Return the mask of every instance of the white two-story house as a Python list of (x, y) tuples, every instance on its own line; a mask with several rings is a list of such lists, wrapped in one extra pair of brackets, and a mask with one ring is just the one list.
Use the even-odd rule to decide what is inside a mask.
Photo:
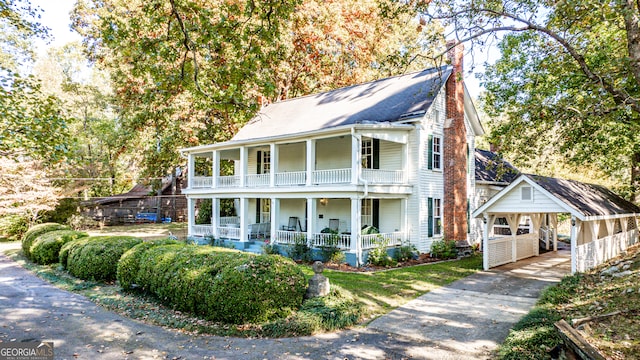
[[(358, 265), (366, 261), (367, 251), (376, 245), (376, 239), (385, 238), (390, 246), (412, 242), (420, 252), (428, 252), (433, 241), (439, 239), (466, 240), (469, 227), (469, 200), (474, 188), (474, 138), (484, 132), (462, 79), (462, 54), (454, 49), (450, 57), (453, 65), (435, 68), (270, 104), (265, 107), (229, 141), (180, 150), (188, 159), (188, 188), (184, 190), (188, 200), (188, 233), (191, 238), (208, 237), (230, 241), (241, 250), (266, 240), (274, 244), (290, 244), (303, 238), (312, 247), (322, 246), (334, 233), (339, 235), (338, 246), (346, 252), (347, 262)], [(203, 204), (211, 207), (211, 219), (198, 216)], [(373, 226), (380, 234), (370, 234)]]

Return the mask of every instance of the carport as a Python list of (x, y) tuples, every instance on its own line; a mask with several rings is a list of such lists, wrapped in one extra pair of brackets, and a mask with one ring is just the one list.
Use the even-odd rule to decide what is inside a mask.
[[(553, 250), (557, 251), (557, 234), (558, 214), (569, 214), (571, 218), (571, 273), (588, 270), (623, 252), (628, 247), (638, 242), (638, 229), (637, 218), (640, 213), (640, 208), (601, 186), (569, 180), (526, 174), (523, 174), (472, 213), (474, 217), (483, 218), (483, 266), (485, 270), (500, 265), (539, 255), (539, 240), (546, 234), (552, 234)], [(496, 234), (494, 227), (496, 220), (505, 218), (511, 235), (501, 236)], [(529, 218), (529, 233), (519, 234), (518, 229), (523, 218)]]

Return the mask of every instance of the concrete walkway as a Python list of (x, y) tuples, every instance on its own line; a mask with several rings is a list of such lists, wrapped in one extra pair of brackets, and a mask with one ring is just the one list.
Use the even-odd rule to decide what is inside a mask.
[(488, 352), (503, 340), (512, 324), (531, 308), (541, 288), (558, 280), (567, 266), (566, 256), (555, 259), (548, 255), (538, 258), (523, 268), (506, 267), (470, 276), (447, 287), (431, 292), (376, 320), (367, 327), (316, 336), (281, 339), (246, 339), (190, 334), (148, 325), (109, 312), (78, 295), (58, 289), (38, 278), (2, 254), (3, 249), (20, 245), (0, 244), (0, 342), (36, 340), (54, 341), (55, 359), (337, 359), (475, 359), (488, 357)]
[[(486, 271), (480, 272), (428, 293), (381, 317), (370, 323), (369, 328), (410, 337), (417, 340), (431, 342), (454, 353), (450, 359), (471, 359), (486, 358), (507, 336), (510, 328), (531, 309), (544, 288), (560, 281), (562, 277), (570, 272), (570, 253), (567, 249), (556, 253), (552, 252)], [(440, 354), (434, 355), (427, 354), (427, 358), (440, 359)]]

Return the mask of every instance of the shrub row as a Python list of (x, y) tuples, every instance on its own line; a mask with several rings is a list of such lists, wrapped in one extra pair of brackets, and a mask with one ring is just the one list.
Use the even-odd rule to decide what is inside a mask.
[(236, 324), (251, 323), (260, 323), (279, 318), (285, 318), (301, 306), (306, 287), (306, 280), (301, 270), (291, 260), (275, 255), (262, 255), (258, 256), (229, 249), (187, 245), (171, 245), (147, 246), (140, 245), (123, 256), (126, 260), (119, 265), (118, 280), (128, 288), (135, 284), (142, 290), (154, 295), (162, 301), (181, 311), (188, 311), (214, 321)]
[(29, 252), (33, 261), (40, 264), (50, 264), (59, 262), (59, 253), (62, 246), (67, 243), (88, 236), (88, 234), (71, 230), (54, 230), (56, 231), (47, 232), (42, 234), (35, 239), (29, 250)]
[(134, 290), (138, 288), (137, 281), (138, 275), (140, 268), (140, 258), (143, 253), (153, 247), (161, 245), (177, 245), (181, 243), (172, 239), (157, 239), (148, 241), (138, 244), (126, 252), (122, 255), (117, 266), (117, 279), (121, 287), (125, 290)]
[(120, 257), (129, 249), (142, 242), (142, 240), (138, 238), (127, 236), (102, 236), (98, 237), (91, 237), (79, 239), (68, 243), (63, 246), (60, 252), (60, 261), (70, 274), (83, 280), (111, 281), (116, 279), (117, 268)]
[(25, 233), (22, 242), (22, 249), (25, 256), (33, 261), (30, 250), (33, 243), (39, 236), (45, 233), (57, 230), (67, 230), (71, 229), (67, 226), (56, 223), (42, 223), (44, 224), (39, 224), (32, 227)]

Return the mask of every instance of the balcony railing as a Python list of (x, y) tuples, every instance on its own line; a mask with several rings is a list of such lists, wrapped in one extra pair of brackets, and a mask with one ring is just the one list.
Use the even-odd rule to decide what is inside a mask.
[(248, 187), (252, 187), (269, 186), (270, 182), (270, 175), (268, 174), (252, 174), (246, 176), (246, 186)]
[(276, 173), (275, 181), (275, 185), (279, 186), (283, 186), (302, 185), (306, 184), (306, 171), (296, 171), (294, 172)]
[(224, 188), (233, 187), (239, 187), (240, 185), (240, 176), (220, 176), (222, 177), (218, 177), (218, 187)]
[(227, 225), (225, 226), (221, 226), (217, 228), (218, 232), (219, 238), (224, 239), (240, 240), (240, 228), (232, 225)]
[(404, 177), (404, 170), (391, 170), (369, 169), (362, 169), (362, 177), (370, 183), (379, 184), (401, 184), (405, 182)]
[(351, 182), (351, 168), (344, 169), (319, 170), (313, 171), (313, 175), (312, 179), (314, 184), (326, 184), (347, 183)]
[[(406, 182), (405, 172), (400, 170), (362, 169), (362, 178), (370, 184), (402, 184)], [(345, 168), (342, 169), (316, 170), (312, 172), (312, 184), (340, 184), (351, 183), (352, 179), (352, 168)], [(294, 186), (305, 185), (307, 182), (307, 171), (294, 171), (292, 172), (275, 173), (275, 186)], [(270, 186), (270, 174), (251, 174), (245, 176), (245, 187), (265, 187)], [(217, 187), (222, 188), (238, 188), (241, 184), (241, 176), (219, 176), (217, 182)], [(213, 188), (213, 177), (195, 176), (191, 183), (191, 188)]]
[(213, 177), (208, 177), (198, 176), (193, 178), (192, 185), (190, 185), (194, 188), (209, 188), (213, 187)]
[(311, 246), (313, 247), (334, 246), (338, 248), (343, 250), (350, 249), (351, 245), (351, 235), (343, 234), (317, 233), (313, 235)]

